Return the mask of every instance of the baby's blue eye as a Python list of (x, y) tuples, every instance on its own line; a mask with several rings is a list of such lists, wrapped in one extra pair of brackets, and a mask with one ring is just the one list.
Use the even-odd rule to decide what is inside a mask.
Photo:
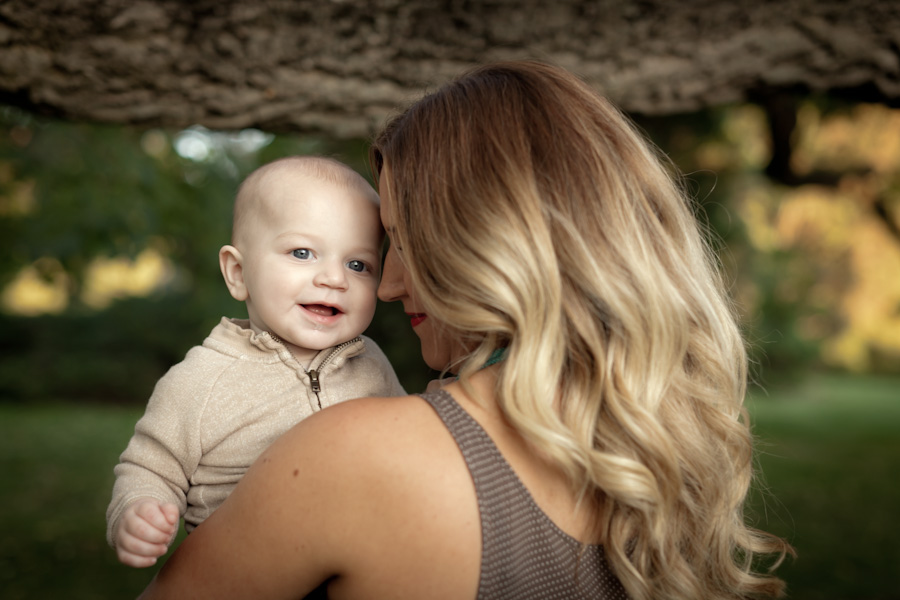
[(296, 258), (303, 260), (308, 260), (311, 256), (310, 250), (303, 248), (299, 248), (301, 249), (296, 249), (292, 251), (292, 255)]
[(366, 265), (361, 261), (357, 260), (353, 260), (347, 263), (347, 267), (356, 272), (362, 272), (366, 270)]

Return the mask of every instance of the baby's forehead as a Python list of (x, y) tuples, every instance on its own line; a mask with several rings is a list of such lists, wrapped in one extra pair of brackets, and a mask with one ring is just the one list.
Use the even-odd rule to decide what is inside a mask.
[(279, 196), (285, 192), (312, 200), (316, 199), (316, 194), (307, 193), (316, 189), (331, 188), (346, 197), (366, 198), (376, 210), (379, 204), (378, 195), (369, 183), (360, 175), (347, 166), (336, 163), (311, 160), (307, 161), (282, 161), (272, 164), (266, 172), (260, 174), (254, 190), (258, 200), (263, 200), (272, 196)]
[(314, 157), (291, 157), (270, 163), (251, 174), (242, 184), (237, 195), (234, 209), (233, 238), (241, 239), (262, 227), (282, 226), (298, 217), (297, 210), (338, 211), (342, 219), (359, 219), (362, 224), (374, 221), (373, 226), (380, 230), (379, 198), (373, 187), (360, 175), (348, 166), (333, 160)]
[(283, 227), (296, 222), (305, 220), (308, 215), (320, 215), (333, 220), (335, 226), (343, 226), (351, 223), (372, 224), (380, 229), (380, 219), (377, 198), (373, 200), (364, 188), (313, 178), (290, 174), (284, 177), (274, 180), (259, 192), (254, 211), (263, 222), (275, 227)]

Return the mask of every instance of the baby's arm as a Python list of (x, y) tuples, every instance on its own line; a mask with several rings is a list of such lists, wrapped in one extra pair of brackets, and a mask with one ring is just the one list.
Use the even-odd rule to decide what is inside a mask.
[(165, 551), (187, 506), (186, 496), (190, 486), (190, 477), (196, 468), (201, 456), (198, 424), (201, 420), (194, 399), (207, 397), (206, 390), (200, 388), (187, 360), (173, 368), (158, 382), (144, 415), (136, 425), (134, 434), (114, 470), (116, 478), (111, 501), (107, 513), (107, 539), (123, 563), (133, 566), (149, 566)]
[(121, 517), (114, 533), (117, 555), (121, 563), (134, 567), (146, 567), (154, 565), (159, 557), (165, 554), (176, 533), (180, 517), (178, 507), (171, 503), (161, 503), (151, 498), (137, 500), (127, 508)]

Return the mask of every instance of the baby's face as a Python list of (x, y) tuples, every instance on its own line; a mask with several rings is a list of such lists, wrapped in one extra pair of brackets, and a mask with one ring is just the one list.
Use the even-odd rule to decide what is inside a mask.
[(256, 326), (279, 337), (304, 364), (318, 351), (354, 338), (364, 331), (374, 316), (379, 275), (382, 234), (378, 206), (361, 190), (287, 173), (276, 180), (267, 182), (262, 192), (258, 218), (252, 219), (242, 245), (243, 274), (248, 294), (246, 302), (251, 320)]

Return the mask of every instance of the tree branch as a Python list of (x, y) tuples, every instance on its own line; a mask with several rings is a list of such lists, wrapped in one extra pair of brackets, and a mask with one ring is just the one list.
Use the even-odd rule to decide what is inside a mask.
[(213, 128), (233, 129), (254, 126), (274, 131), (323, 132), (341, 138), (368, 136), (398, 107), (478, 62), (509, 58), (540, 58), (571, 68), (630, 112), (647, 114), (672, 114), (742, 100), (759, 91), (787, 89), (837, 93), (897, 105), (900, 101), (900, 14), (891, 3), (874, 0), (787, 0), (750, 3), (650, 0), (623, 2), (612, 0), (488, 0), (261, 0), (252, 3), (234, 0), (6, 0), (0, 7), (0, 102), (75, 120), (183, 127), (198, 123)]

